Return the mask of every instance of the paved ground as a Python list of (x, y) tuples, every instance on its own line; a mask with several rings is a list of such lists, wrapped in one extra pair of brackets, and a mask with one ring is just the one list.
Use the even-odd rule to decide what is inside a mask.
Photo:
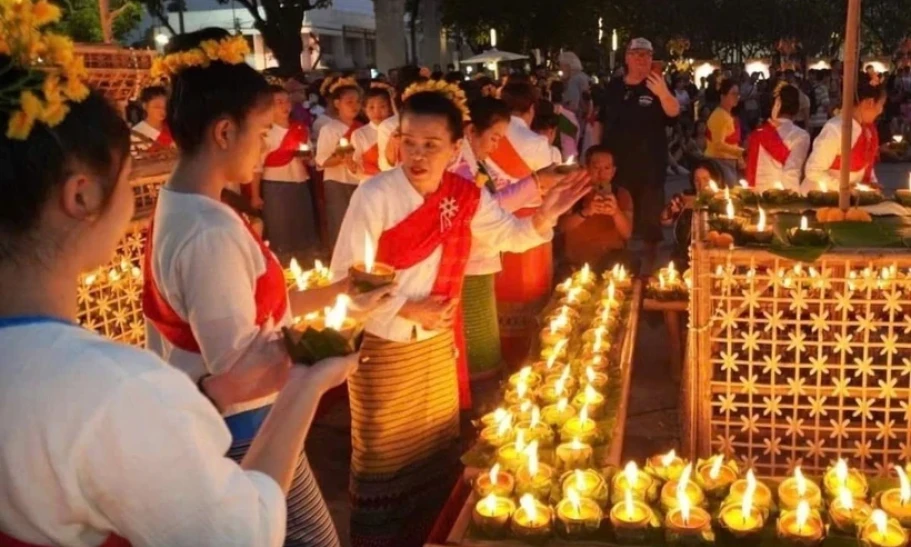
[[(666, 336), (661, 315), (645, 313), (638, 327), (638, 341), (635, 355), (626, 434), (624, 441), (624, 459), (633, 458), (640, 460), (652, 454), (679, 447), (681, 425), (677, 407), (681, 387), (670, 378), (668, 371), (668, 356), (665, 344)], [(343, 541), (347, 546), (348, 530), (348, 501), (347, 497), (348, 465), (350, 454), (350, 418), (346, 408), (339, 407), (319, 420), (314, 426), (308, 440), (308, 454)], [(911, 164), (882, 164), (877, 171), (881, 183), (888, 189), (906, 188)], [(671, 196), (688, 185), (686, 177), (677, 176), (668, 178), (667, 195)], [(476, 400), (489, 400), (496, 387), (495, 382), (476, 387)], [(666, 261), (667, 247), (657, 263)]]

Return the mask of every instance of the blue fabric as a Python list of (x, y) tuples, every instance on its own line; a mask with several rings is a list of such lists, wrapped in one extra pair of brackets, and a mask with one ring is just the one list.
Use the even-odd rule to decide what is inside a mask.
[(56, 317), (40, 315), (24, 315), (22, 316), (0, 317), (0, 328), (12, 327), (44, 323), (53, 323), (71, 326), (78, 326), (73, 323)]
[(272, 405), (268, 405), (260, 408), (250, 410), (234, 415), (225, 418), (225, 422), (231, 433), (234, 442), (244, 441), (253, 439), (268, 415)]

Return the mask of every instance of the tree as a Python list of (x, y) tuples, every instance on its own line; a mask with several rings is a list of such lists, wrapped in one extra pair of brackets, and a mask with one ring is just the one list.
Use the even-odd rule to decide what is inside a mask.
[(142, 11), (140, 4), (132, 0), (111, 0), (110, 4), (106, 10), (108, 14), (106, 24), (110, 26), (110, 35), (106, 37), (101, 18), (101, 13), (98, 0), (69, 0), (67, 7), (63, 11), (63, 15), (57, 26), (58, 31), (71, 37), (78, 42), (93, 43), (123, 40), (129, 33), (137, 27), (141, 19)]
[(376, 56), (377, 68), (384, 72), (396, 67), (404, 65), (407, 59), (406, 52), (405, 29), (404, 23), (406, 4), (405, 0), (374, 0), (374, 6), (376, 30)]

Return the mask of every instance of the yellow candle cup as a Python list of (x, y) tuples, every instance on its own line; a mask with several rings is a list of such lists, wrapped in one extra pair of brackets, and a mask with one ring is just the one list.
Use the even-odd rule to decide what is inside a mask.
[(516, 475), (516, 495), (520, 497), (526, 494), (530, 494), (537, 499), (547, 499), (550, 497), (552, 485), (555, 473), (552, 467), (543, 463), (537, 463), (537, 465), (531, 466), (527, 464), (521, 467)]
[(646, 463), (645, 471), (657, 479), (662, 481), (675, 480), (679, 479), (680, 475), (686, 466), (686, 464), (681, 458), (677, 456), (674, 450), (672, 450), (666, 454), (655, 455), (649, 458)]
[(484, 498), (491, 494), (501, 497), (510, 497), (515, 489), (515, 479), (509, 472), (501, 471), (498, 464), (492, 468), (482, 472), (473, 480), (473, 489), (478, 498)]
[(629, 490), (634, 499), (649, 502), (657, 501), (658, 493), (658, 483), (648, 474), (642, 470), (638, 469), (633, 462), (629, 462), (624, 469), (616, 473), (611, 480), (611, 502), (614, 504), (620, 503), (623, 499), (625, 493)]
[(516, 473), (521, 467), (527, 464), (529, 455), (526, 445), (512, 442), (500, 447), (497, 451), (497, 462), (504, 471), (512, 473)]
[(519, 384), (523, 383), (530, 389), (537, 387), (541, 382), (542, 379), (540, 375), (534, 372), (531, 366), (526, 366), (519, 371), (511, 375), (508, 380), (508, 383), (511, 389), (515, 390)]
[(691, 545), (714, 544), (711, 529), (711, 517), (708, 512), (700, 507), (683, 508), (677, 507), (667, 512), (665, 518), (665, 544), (670, 545)]
[(491, 448), (497, 449), (512, 441), (514, 438), (514, 429), (510, 427), (504, 431), (502, 427), (498, 425), (493, 425), (482, 430), (479, 437), (480, 441)]
[(563, 326), (555, 329), (549, 326), (541, 330), (540, 335), (540, 339), (542, 347), (553, 347), (559, 342), (568, 338), (574, 327), (568, 323)]
[(738, 478), (739, 471), (734, 460), (724, 460), (723, 456), (718, 455), (707, 460), (699, 462), (696, 469), (695, 480), (705, 493), (707, 498), (717, 500), (723, 500), (727, 495), (730, 487)]
[(549, 405), (558, 403), (562, 398), (571, 398), (574, 394), (574, 388), (570, 388), (567, 382), (562, 382), (558, 381), (546, 382), (536, 391), (537, 398), (542, 405)]
[(543, 378), (555, 374), (560, 374), (568, 364), (564, 362), (553, 360), (552, 361), (542, 360), (534, 363), (532, 366), (534, 372)]
[(806, 500), (809, 505), (810, 509), (817, 509), (821, 507), (822, 501), (821, 491), (818, 485), (812, 481), (804, 477), (798, 467), (795, 471), (795, 476), (790, 477), (781, 482), (778, 489), (778, 495), (779, 505), (782, 510), (792, 510), (796, 509), (800, 501)]
[(566, 497), (556, 505), (556, 515), (559, 534), (568, 539), (587, 539), (596, 533), (600, 527), (603, 514), (602, 509), (594, 500), (579, 496), (575, 491), (570, 490), (571, 496)]
[(873, 510), (865, 501), (854, 499), (850, 492), (844, 489), (845, 494), (838, 497), (830, 503), (828, 513), (829, 519), (833, 528), (840, 533), (847, 536), (857, 537), (859, 531), (869, 519)]
[(592, 469), (576, 469), (565, 473), (560, 477), (561, 490), (564, 497), (567, 496), (570, 490), (577, 492), (580, 497), (594, 500), (602, 508), (606, 507), (609, 499), (608, 492), (608, 486), (602, 475), (598, 472)]
[(906, 547), (908, 544), (908, 533), (895, 518), (889, 518), (881, 509), (873, 512), (868, 520), (862, 527), (860, 533), (861, 544), (867, 547)]
[(887, 513), (888, 516), (897, 520), (904, 526), (911, 527), (911, 500), (903, 499), (900, 488), (893, 488), (883, 492), (876, 498), (876, 505)]
[(577, 410), (564, 399), (554, 404), (548, 405), (543, 408), (541, 412), (541, 419), (545, 424), (558, 430), (571, 418), (577, 415)]
[[(678, 480), (672, 480), (667, 482), (662, 486), (660, 496), (660, 504), (661, 508), (665, 513), (679, 506), (678, 499), (678, 492), (679, 484)], [(684, 494), (687, 498), (692, 508), (703, 506), (706, 503), (705, 496), (701, 488), (693, 480), (688, 480), (684, 490)]]
[(780, 543), (786, 546), (803, 547), (811, 547), (820, 545), (825, 538), (825, 526), (820, 515), (817, 511), (811, 509), (805, 499), (800, 501), (796, 510), (784, 510), (777, 519), (776, 534)]
[(551, 536), (553, 528), (553, 513), (550, 507), (538, 501), (532, 495), (524, 495), (519, 502), (519, 506), (513, 515), (511, 526), (512, 533), (518, 540), (530, 543), (539, 543)]
[[(764, 483), (760, 481), (756, 481), (752, 499), (753, 506), (757, 507), (765, 513), (771, 508), (773, 501), (771, 489)], [(734, 482), (731, 486), (729, 495), (725, 502), (732, 502), (739, 503), (742, 499), (748, 487), (748, 483), (747, 479), (741, 479)]]
[(582, 442), (575, 438), (573, 441), (563, 443), (558, 445), (556, 449), (556, 464), (559, 471), (563, 472), (576, 469), (584, 469), (591, 466), (593, 451), (591, 445)]
[(533, 415), (535, 408), (539, 408), (532, 401), (526, 399), (520, 403), (512, 406), (509, 409), (510, 414), (514, 417), (514, 422), (518, 424), (530, 421)]
[(586, 385), (590, 385), (599, 392), (603, 393), (607, 386), (609, 379), (608, 374), (604, 372), (596, 372), (592, 369), (589, 369), (580, 376), (579, 381), (579, 385), (583, 386)]
[(472, 521), (476, 529), (482, 534), (488, 537), (495, 538), (504, 538), (507, 534), (509, 521), (516, 509), (514, 502), (508, 498), (497, 496), (492, 494), (476, 502), (472, 515)]
[(577, 438), (581, 442), (594, 445), (600, 440), (600, 433), (594, 420), (580, 414), (567, 420), (561, 429), (560, 437), (562, 442), (570, 441)]
[(827, 499), (832, 500), (838, 497), (842, 488), (846, 488), (852, 495), (856, 499), (862, 500), (867, 498), (868, 491), (868, 484), (865, 476), (857, 468), (848, 468), (846, 463), (843, 459), (839, 459), (836, 465), (829, 467), (826, 472), (823, 479), (823, 485)]
[(740, 503), (723, 505), (718, 516), (718, 537), (722, 544), (728, 544), (759, 545), (765, 521), (763, 514), (757, 507), (750, 507), (746, 513)]
[(591, 417), (596, 420), (604, 417), (605, 413), (605, 398), (602, 394), (597, 392), (594, 387), (587, 385), (584, 390), (579, 391), (573, 399), (573, 407), (580, 409), (587, 406)]
[(481, 421), (482, 429), (485, 428), (497, 425), (507, 418), (510, 412), (503, 408), (497, 408), (497, 409), (482, 416)]
[(635, 500), (626, 495), (624, 500), (614, 505), (609, 514), (611, 525), (618, 543), (626, 545), (642, 545), (649, 539), (649, 528), (654, 515), (650, 507), (641, 501)]

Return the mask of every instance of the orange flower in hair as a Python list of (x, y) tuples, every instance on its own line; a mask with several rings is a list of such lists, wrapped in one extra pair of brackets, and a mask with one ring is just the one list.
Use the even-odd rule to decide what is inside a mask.
[(458, 108), (462, 114), (463, 121), (470, 121), (470, 111), (467, 105), (467, 98), (463, 90), (455, 84), (449, 84), (442, 80), (432, 80), (413, 84), (406, 89), (402, 95), (402, 102), (407, 101), (408, 98), (418, 93), (435, 93), (444, 96)]

